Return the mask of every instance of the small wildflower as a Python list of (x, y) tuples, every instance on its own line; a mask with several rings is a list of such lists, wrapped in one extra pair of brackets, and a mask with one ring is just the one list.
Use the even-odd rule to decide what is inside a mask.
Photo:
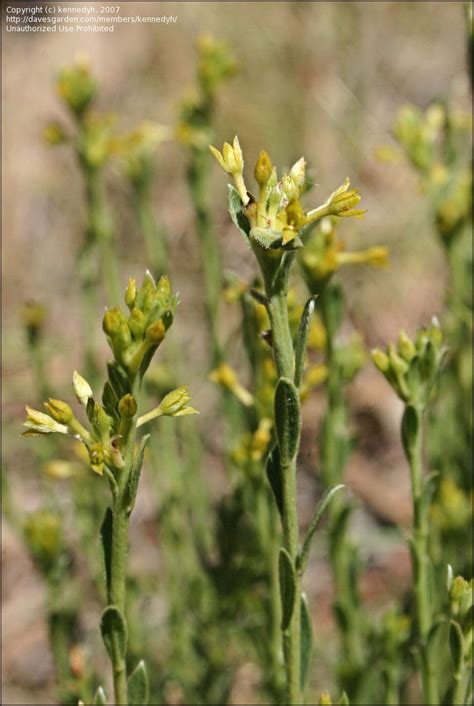
[(234, 395), (244, 406), (248, 407), (253, 405), (254, 401), (252, 394), (244, 387), (240, 384), (234, 371), (230, 366), (225, 363), (221, 363), (215, 370), (210, 373), (209, 378), (212, 381), (222, 386)]
[(306, 215), (306, 223), (311, 223), (327, 216), (348, 217), (353, 217), (360, 218), (366, 213), (366, 209), (359, 209), (355, 208), (361, 200), (359, 192), (355, 189), (349, 190), (350, 184), (350, 180), (348, 176), (341, 186), (332, 193), (324, 204), (316, 209), (309, 211)]
[(76, 371), (74, 371), (73, 376), (73, 388), (77, 399), (82, 406), (86, 407), (89, 399), (93, 397), (93, 392), (88, 382)]
[(25, 436), (41, 435), (45, 434), (56, 433), (68, 434), (69, 432), (67, 425), (58, 422), (50, 416), (26, 406), (27, 418), (23, 425), (27, 428), (27, 431), (22, 433)]
[(213, 146), (209, 146), (210, 151), (219, 163), (226, 173), (233, 176), (236, 186), (238, 192), (242, 202), (246, 206), (249, 202), (249, 198), (243, 177), (243, 166), (244, 168), (243, 156), (239, 141), (235, 135), (232, 146), (228, 142), (224, 143), (222, 153)]
[(196, 409), (188, 405), (191, 398), (189, 394), (187, 386), (181, 386), (166, 395), (158, 406), (154, 409), (138, 418), (137, 423), (137, 428), (148, 422), (160, 416), (168, 416), (177, 417), (190, 415), (199, 413)]

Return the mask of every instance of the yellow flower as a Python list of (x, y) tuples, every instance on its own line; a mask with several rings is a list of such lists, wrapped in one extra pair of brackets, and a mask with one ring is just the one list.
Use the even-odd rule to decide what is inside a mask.
[(249, 201), (247, 190), (243, 177), (243, 171), (244, 163), (242, 150), (237, 136), (235, 136), (232, 145), (226, 142), (223, 146), (222, 153), (212, 145), (208, 147), (225, 172), (233, 176), (237, 190), (243, 204), (247, 205)]

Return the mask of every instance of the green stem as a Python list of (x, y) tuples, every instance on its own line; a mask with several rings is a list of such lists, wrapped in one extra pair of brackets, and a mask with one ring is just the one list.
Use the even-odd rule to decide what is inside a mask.
[[(126, 623), (126, 579), (128, 548), (129, 511), (126, 491), (134, 459), (134, 447), (136, 439), (136, 418), (129, 430), (124, 442), (124, 448), (123, 453), (125, 465), (117, 478), (117, 492), (114, 496), (112, 508), (112, 526), (110, 572), (110, 581), (108, 585), (108, 604), (117, 607)], [(128, 704), (126, 662), (121, 653), (118, 645), (114, 645), (114, 649), (111, 657), (115, 700), (115, 704), (122, 706)], [(132, 394), (137, 398), (138, 382), (134, 381), (132, 385)]]
[[(364, 641), (361, 623), (361, 608), (357, 584), (354, 580), (354, 567), (356, 563), (356, 554), (354, 546), (348, 539), (346, 527), (352, 505), (340, 494), (328, 506), (329, 524), (329, 554), (334, 583), (334, 607), (338, 609), (336, 614), (341, 635), (342, 648), (345, 662), (340, 686), (356, 700), (360, 695), (361, 682), (364, 672)], [(345, 383), (336, 357), (335, 340), (337, 328), (330, 310), (332, 291), (336, 285), (328, 284), (320, 296), (319, 306), (326, 332), (325, 361), (328, 371), (328, 376), (325, 384), (327, 403), (321, 430), (320, 446), (321, 450), (321, 472), (324, 484), (327, 489), (343, 481), (345, 467), (350, 450), (347, 403), (345, 397)], [(344, 522), (339, 521), (344, 513), (347, 517)]]
[(206, 315), (211, 344), (212, 366), (214, 367), (222, 361), (223, 353), (219, 338), (219, 329), (218, 316), (222, 285), (222, 271), (219, 245), (212, 228), (207, 199), (208, 191), (209, 156), (207, 150), (194, 150), (191, 164), (189, 170), (188, 179), (191, 196), (195, 213), (197, 233), (202, 247), (202, 266), (204, 278), (205, 300)]
[(148, 257), (154, 277), (158, 278), (166, 272), (168, 267), (168, 257), (166, 240), (161, 228), (158, 225), (153, 210), (150, 190), (147, 185), (142, 187), (137, 185), (134, 189), (134, 202), (136, 214), (140, 229), (144, 238)]
[(113, 237), (111, 221), (104, 198), (101, 172), (97, 170), (85, 169), (84, 173), (88, 216), (88, 238), (98, 246), (100, 254), (100, 264), (105, 285), (105, 292), (109, 303), (120, 302), (120, 289), (116, 258), (113, 247)]
[(421, 656), (421, 675), (424, 703), (428, 706), (439, 705), (439, 700), (436, 676), (436, 668), (433, 662), (432, 650), (427, 642), (428, 635), (432, 625), (432, 607), (430, 596), (428, 571), (429, 567), (428, 545), (429, 527), (427, 510), (424, 506), (423, 497), (423, 411), (419, 408), (414, 408), (417, 417), (416, 432), (408, 455), (411, 477), (414, 519), (413, 524), (413, 544), (412, 561), (414, 584), (416, 620)]
[[(266, 286), (268, 301), (268, 310), (272, 332), (274, 356), (278, 377), (283, 377), (293, 380), (294, 374), (294, 351), (288, 317), (288, 313), (286, 283), (277, 285), (273, 292), (273, 287), (266, 277)], [(295, 571), (295, 602), (290, 623), (283, 636), (284, 651), (287, 681), (287, 704), (302, 704), (300, 664), (301, 659), (300, 644), (301, 577)], [(299, 535), (297, 509), (296, 465), (296, 459), (281, 468), (282, 477), (283, 505), (283, 535), (284, 545), (295, 568), (299, 550)]]
[[(108, 603), (117, 607), (123, 615), (125, 615), (126, 595), (126, 571), (128, 547), (128, 516), (119, 503), (116, 503), (113, 509), (111, 564), (111, 577)], [(115, 699), (115, 704), (122, 705), (128, 704), (127, 689), (127, 678), (125, 661), (117, 651), (112, 657), (113, 679)]]
[(48, 379), (45, 368), (44, 354), (42, 345), (43, 341), (40, 339), (29, 345), (29, 347), (34, 374), (39, 396), (42, 400), (46, 400), (50, 395)]

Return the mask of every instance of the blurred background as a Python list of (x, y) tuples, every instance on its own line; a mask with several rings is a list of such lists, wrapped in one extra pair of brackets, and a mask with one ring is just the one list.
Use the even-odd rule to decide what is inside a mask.
[[(81, 177), (72, 150), (66, 146), (53, 149), (42, 138), (48, 121), (69, 119), (54, 90), (57, 73), (80, 55), (86, 57), (99, 85), (97, 109), (115, 114), (117, 131), (124, 134), (146, 119), (172, 128), (171, 135), (157, 149), (152, 206), (169, 242), (169, 275), (181, 301), (168, 345), (180, 351), (179, 383), (189, 383), (204, 453), (199, 475), (213, 505), (228, 491), (229, 480), (223, 459), (226, 448), (220, 430), (218, 391), (209, 377), (200, 252), (186, 178), (188, 147), (174, 138), (181, 102), (195, 83), (196, 40), (206, 33), (226, 42), (239, 64), (234, 77), (219, 90), (215, 112), (216, 146), (238, 134), (250, 168), (262, 147), (269, 152), (275, 165), (290, 166), (304, 154), (315, 185), (306, 198), (308, 208), (322, 203), (347, 175), (362, 194), (366, 218), (343, 223), (338, 232), (350, 250), (385, 244), (391, 253), (388, 269), (346, 268), (338, 274), (347, 296), (348, 316), (369, 349), (393, 339), (403, 327), (409, 334), (442, 310), (447, 280), (446, 265), (417, 176), (392, 139), (392, 128), (400, 107), (409, 102), (424, 110), (432, 100), (446, 98), (460, 109), (470, 110), (463, 2), (294, 2), (172, 3), (120, 2), (121, 15), (176, 15), (176, 24), (117, 24), (112, 33), (8, 33), (3, 26), (3, 171), (4, 463), (9, 509), (3, 521), (3, 703), (54, 703), (53, 664), (48, 647), (46, 621), (47, 598), (43, 580), (33, 565), (14, 520), (41, 507), (51, 494), (63, 509), (74, 546), (74, 523), (68, 521), (70, 487), (67, 481), (45, 478), (33, 441), (19, 439), (25, 401), (37, 408), (40, 401), (30, 358), (22, 313), (27, 300), (44, 306), (44, 359), (51, 386), (70, 397), (70, 372), (83, 364), (83, 339), (80, 318), (78, 263), (85, 216)], [(352, 523), (365, 566), (360, 589), (371, 610), (402, 594), (410, 579), (409, 555), (401, 534), (392, 528), (410, 523), (409, 476), (397, 436), (401, 407), (383, 379), (367, 364), (350, 387), (351, 425), (360, 442), (347, 467), (346, 480), (357, 503)], [(148, 264), (140, 232), (130, 212), (130, 194), (118, 161), (111, 160), (106, 172), (106, 188), (114, 223), (122, 289), (131, 275), (141, 279)], [(147, 468), (132, 529), (132, 574), (161, 572), (161, 536), (154, 531), (154, 489), (161, 481), (151, 474), (166, 474), (166, 456), (156, 471)], [(323, 650), (323, 635), (333, 636), (330, 575), (322, 544), (315, 556), (305, 587), (315, 620), (317, 639), (313, 684), (330, 684), (332, 650)], [(255, 262), (227, 216), (226, 181), (216, 164), (211, 174), (211, 218), (221, 246), (223, 270), (249, 282), (255, 274)], [(300, 485), (301, 522), (308, 522), (317, 486), (317, 459), (312, 447), (322, 408), (316, 393), (305, 408), (304, 467)], [(223, 302), (220, 313), (223, 337), (232, 336), (230, 362), (245, 383), (247, 374), (236, 306)], [(251, 703), (257, 678), (251, 661), (239, 665), (233, 677), (228, 703)], [(107, 296), (100, 290), (96, 321), (90, 321), (91, 333), (97, 340), (99, 362), (108, 356), (99, 330)], [(95, 641), (97, 607), (85, 592), (82, 630)], [(150, 625), (158, 627), (166, 605), (154, 595), (149, 599)], [(380, 145), (392, 146), (397, 157), (384, 161), (378, 158)], [(185, 703), (171, 690), (163, 698), (166, 703)], [(81, 574), (81, 559), (76, 549), (74, 570)]]

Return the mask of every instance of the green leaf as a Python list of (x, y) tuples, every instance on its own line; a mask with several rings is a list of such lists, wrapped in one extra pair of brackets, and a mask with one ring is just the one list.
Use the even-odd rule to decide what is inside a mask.
[(108, 361), (107, 366), (108, 378), (115, 394), (118, 400), (122, 398), (126, 394), (131, 392), (130, 384), (127, 375), (121, 366), (116, 361)]
[(126, 512), (129, 514), (131, 513), (135, 504), (136, 496), (146, 447), (150, 437), (149, 433), (142, 437), (138, 451), (135, 453), (128, 480), (124, 495), (124, 504)]
[(290, 557), (287, 551), (281, 547), (279, 555), (279, 577), (282, 612), (281, 630), (285, 631), (289, 626), (293, 612), (295, 600), (296, 585), (294, 568)]
[(283, 497), (282, 480), (279, 450), (277, 444), (269, 454), (266, 464), (266, 474), (274, 496), (281, 519), (283, 516)]
[(250, 225), (248, 220), (243, 211), (242, 203), (239, 195), (236, 189), (231, 185), (229, 185), (229, 212), (234, 223), (243, 235), (246, 242), (249, 243)]
[(300, 555), (298, 566), (300, 572), (304, 573), (307, 563), (312, 540), (322, 516), (335, 494), (345, 487), (342, 483), (329, 489), (323, 496), (317, 505), (312, 518)]
[(312, 653), (313, 642), (312, 625), (306, 598), (305, 594), (301, 593), (301, 606), (300, 610), (301, 622), (301, 629), (300, 644), (301, 654), (300, 659), (301, 689), (303, 692), (309, 675)]
[(117, 420), (119, 420), (119, 415), (117, 409), (118, 400), (116, 396), (112, 386), (109, 381), (105, 381), (102, 397), (102, 403), (107, 414)]
[(294, 382), (296, 387), (299, 388), (303, 375), (307, 344), (311, 321), (315, 306), (316, 296), (313, 296), (307, 301), (302, 314), (296, 339), (295, 350), (295, 371)]
[(144, 355), (141, 361), (138, 372), (138, 377), (141, 383), (145, 374), (148, 369), (155, 354), (159, 346), (151, 346)]
[(107, 698), (104, 689), (100, 686), (99, 686), (95, 694), (92, 702), (93, 706), (106, 706), (107, 704)]
[(419, 415), (416, 409), (413, 406), (409, 405), (405, 409), (402, 419), (401, 430), (402, 443), (406, 456), (409, 461), (414, 457), (416, 442), (419, 431)]
[(275, 393), (275, 422), (276, 432), (280, 453), (282, 467), (289, 465), (297, 453), (299, 448), (301, 425), (301, 419), (299, 393), (295, 385), (291, 380), (282, 377), (278, 381)]
[(94, 419), (95, 407), (95, 402), (93, 397), (89, 397), (87, 401), (86, 408), (86, 415), (88, 419), (88, 421), (92, 424)]
[(149, 696), (149, 684), (147, 671), (145, 663), (142, 659), (128, 679), (128, 701), (130, 706), (145, 706), (148, 704)]
[(113, 605), (108, 605), (102, 613), (100, 627), (103, 640), (107, 651), (111, 660), (115, 661), (118, 657), (124, 659), (126, 654), (127, 640), (127, 628), (125, 620), (119, 609)]
[(454, 676), (457, 680), (461, 678), (464, 658), (464, 641), (460, 625), (455, 621), (451, 619), (449, 626), (449, 640)]
[(103, 521), (100, 530), (100, 543), (102, 564), (106, 586), (107, 596), (110, 592), (111, 572), (112, 541), (113, 525), (113, 514), (111, 509), (109, 506), (105, 513)]

